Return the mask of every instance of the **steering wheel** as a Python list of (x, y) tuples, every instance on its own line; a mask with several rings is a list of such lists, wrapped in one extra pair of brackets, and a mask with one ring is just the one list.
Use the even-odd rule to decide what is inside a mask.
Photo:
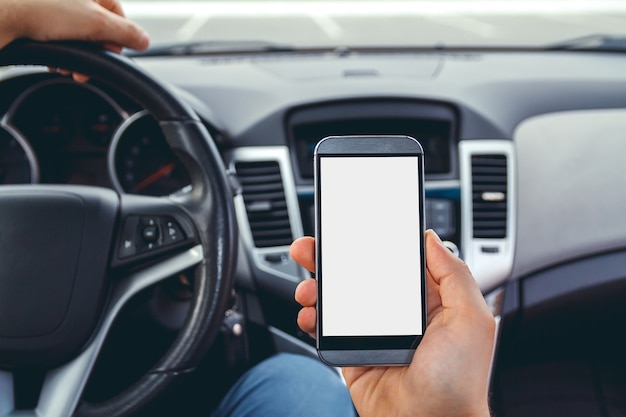
[[(192, 179), (192, 191), (181, 196), (161, 198), (119, 194), (110, 189), (84, 186), (28, 185), (0, 187), (0, 416), (11, 415), (15, 411), (14, 397), (22, 387), (13, 377), (23, 369), (45, 369), (45, 374), (36, 409), (20, 410), (19, 415), (55, 417), (80, 416), (125, 416), (133, 414), (151, 402), (180, 375), (192, 372), (214, 341), (231, 297), (236, 256), (237, 234), (231, 187), (218, 151), (209, 134), (194, 112), (163, 85), (126, 58), (89, 44), (69, 42), (40, 42), (19, 40), (0, 50), (0, 65), (45, 65), (82, 73), (120, 90), (144, 107), (159, 123), (170, 147), (185, 165)], [(113, 398), (100, 403), (88, 403), (81, 399), (82, 393), (113, 321), (129, 299), (140, 291), (192, 266), (195, 270), (193, 294), (189, 313), (174, 342), (157, 364), (130, 387)]]

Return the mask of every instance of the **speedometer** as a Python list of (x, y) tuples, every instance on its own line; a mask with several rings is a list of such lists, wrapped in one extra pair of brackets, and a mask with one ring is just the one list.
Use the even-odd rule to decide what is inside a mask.
[(13, 184), (25, 184), (37, 181), (38, 174), (37, 167), (34, 155), (25, 140), (21, 138), (17, 132), (7, 126), (0, 125), (0, 185)]
[(113, 182), (120, 192), (158, 196), (168, 195), (183, 189), (191, 183), (190, 176), (182, 164), (170, 149), (158, 124), (147, 112), (142, 111), (127, 119), (120, 127), (114, 137), (112, 146), (109, 155), (109, 168)]

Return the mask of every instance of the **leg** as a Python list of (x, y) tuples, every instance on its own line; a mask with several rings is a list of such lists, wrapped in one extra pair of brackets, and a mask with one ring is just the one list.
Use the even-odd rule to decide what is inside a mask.
[(307, 417), (311, 416), (328, 417), (336, 416), (349, 417), (356, 416), (348, 390), (337, 374), (319, 361), (299, 355), (280, 353), (258, 364), (243, 375), (230, 390), (211, 417), (290, 417)]

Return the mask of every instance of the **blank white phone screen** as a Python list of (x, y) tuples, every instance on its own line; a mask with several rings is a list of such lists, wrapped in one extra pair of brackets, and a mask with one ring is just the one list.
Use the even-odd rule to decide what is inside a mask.
[(319, 169), (320, 193), (321, 256), (322, 336), (377, 336), (422, 335), (420, 245), (421, 243), (419, 169), (417, 156), (327, 157), (321, 156)]

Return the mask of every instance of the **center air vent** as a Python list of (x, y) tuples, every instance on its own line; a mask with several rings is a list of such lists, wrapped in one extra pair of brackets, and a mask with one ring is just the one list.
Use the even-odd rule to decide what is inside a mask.
[(472, 177), (473, 238), (505, 238), (507, 234), (507, 207), (508, 203), (507, 180), (507, 159), (505, 155), (472, 155), (471, 159)]
[(235, 166), (236, 172), (242, 188), (242, 193), (253, 238), (256, 247), (271, 247), (289, 245), (293, 240), (279, 163), (275, 161), (256, 161), (254, 162), (237, 162)]

